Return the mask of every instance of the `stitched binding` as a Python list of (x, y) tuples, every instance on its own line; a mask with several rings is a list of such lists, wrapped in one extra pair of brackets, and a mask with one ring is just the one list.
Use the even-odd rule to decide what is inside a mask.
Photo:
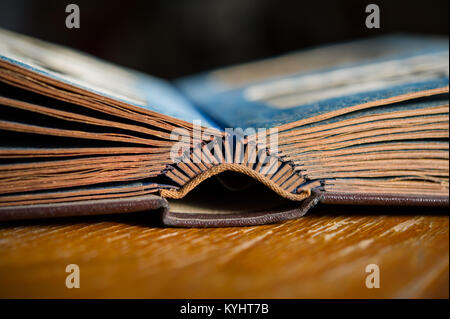
[(211, 177), (226, 171), (231, 171), (241, 173), (253, 178), (286, 199), (297, 201), (301, 201), (310, 196), (311, 185), (308, 185), (306, 180), (299, 171), (295, 171), (293, 165), (289, 162), (284, 161), (278, 156), (274, 154), (270, 154), (267, 149), (258, 147), (255, 143), (243, 141), (218, 143), (215, 141), (210, 145), (200, 144), (186, 152), (179, 158), (176, 164), (167, 167), (164, 174), (180, 186), (178, 188), (166, 189), (162, 189), (160, 193), (162, 197), (177, 199), (182, 198), (202, 182)]

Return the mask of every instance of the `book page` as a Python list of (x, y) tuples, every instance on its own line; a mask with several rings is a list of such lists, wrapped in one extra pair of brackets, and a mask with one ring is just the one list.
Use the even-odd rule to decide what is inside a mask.
[(201, 120), (203, 125), (217, 128), (217, 125), (208, 119), (174, 88), (169, 82), (112, 64), (74, 50), (35, 39), (8, 31), (0, 29), (0, 59), (57, 80), (133, 105), (190, 122), (194, 120)]
[(449, 66), (448, 39), (430, 37), (400, 36), (387, 36), (305, 50), (270, 59), (213, 71), (208, 73), (179, 80), (179, 86), (202, 110), (226, 127), (272, 127), (304, 119), (343, 108), (414, 92), (448, 86)]

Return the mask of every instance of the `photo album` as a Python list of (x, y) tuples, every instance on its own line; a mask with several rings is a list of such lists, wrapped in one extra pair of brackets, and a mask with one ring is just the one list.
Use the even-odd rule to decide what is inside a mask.
[(144, 212), (160, 215), (165, 225), (205, 227), (257, 225), (301, 217), (318, 204), (414, 206), (449, 206), (449, 43), (447, 37), (400, 34), (380, 36), (310, 48), (259, 61), (228, 67), (169, 81), (131, 70), (61, 46), (0, 29), (0, 221), (101, 214)]

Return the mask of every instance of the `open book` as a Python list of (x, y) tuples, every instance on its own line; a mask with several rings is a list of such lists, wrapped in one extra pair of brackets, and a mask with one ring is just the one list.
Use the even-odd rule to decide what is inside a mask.
[(159, 211), (167, 225), (215, 226), (260, 224), (299, 217), (318, 202), (340, 204), (447, 206), (449, 194), (449, 54), (447, 38), (400, 35), (377, 37), (305, 50), (257, 62), (217, 70), (175, 81), (171, 83), (101, 61), (92, 56), (0, 29), (0, 220), (61, 216), (116, 213), (152, 210)]

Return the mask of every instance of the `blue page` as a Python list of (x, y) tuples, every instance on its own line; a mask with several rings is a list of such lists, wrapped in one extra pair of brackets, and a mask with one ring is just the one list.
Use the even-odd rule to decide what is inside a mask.
[(66, 48), (48, 43), (22, 35), (0, 29), (0, 60), (13, 64), (30, 71), (113, 99), (189, 122), (200, 119), (204, 126), (218, 128), (217, 124), (203, 114), (170, 83), (138, 72), (114, 65), (91, 56)]
[(253, 63), (218, 70), (177, 80), (178, 87), (205, 113), (221, 125), (222, 129), (229, 127), (254, 128), (268, 128), (300, 120), (343, 108), (409, 93), (449, 86), (449, 68), (448, 39), (432, 37), (392, 35), (315, 48)]

